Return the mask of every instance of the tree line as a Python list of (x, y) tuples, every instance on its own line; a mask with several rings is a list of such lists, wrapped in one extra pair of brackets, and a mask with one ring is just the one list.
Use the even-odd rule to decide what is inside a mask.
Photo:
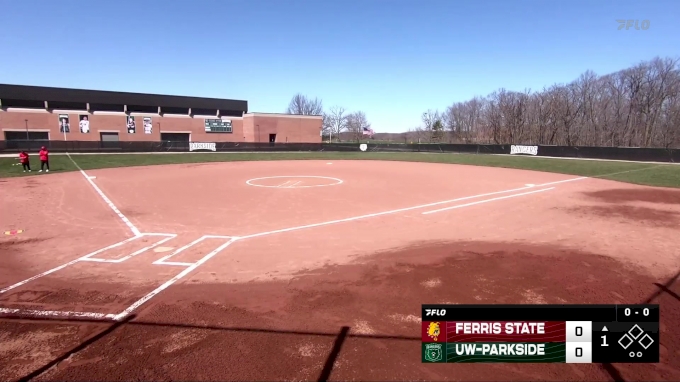
[[(444, 143), (502, 144), (581, 146), (645, 147), (680, 148), (680, 59), (656, 57), (615, 73), (600, 76), (589, 70), (570, 83), (553, 85), (537, 91), (512, 91), (502, 88), (486, 96), (478, 96), (463, 102), (455, 102), (444, 110), (428, 110), (422, 114), (422, 125), (403, 133), (403, 142)], [(335, 140), (341, 136), (354, 140), (361, 140), (363, 128), (371, 126), (363, 111), (349, 112), (343, 107), (336, 105), (324, 111), (322, 100), (298, 94), (292, 98), (287, 110), (288, 114), (323, 115), (323, 137)]]
[(500, 89), (485, 97), (475, 97), (467, 101), (454, 103), (443, 111), (429, 110), (422, 114), (422, 126), (410, 130), (407, 134), (411, 141), (431, 142), (587, 146), (650, 147), (680, 147), (680, 70), (678, 59), (658, 57), (615, 73), (599, 76), (588, 70), (574, 81), (566, 84), (556, 84), (536, 92), (527, 90), (520, 92)]
[(286, 111), (287, 114), (306, 115), (319, 115), (323, 117), (322, 132), (323, 139), (336, 141), (340, 139), (341, 133), (344, 138), (354, 140), (360, 140), (363, 135), (364, 128), (370, 128), (371, 126), (364, 111), (359, 111), (349, 112), (346, 108), (339, 106), (332, 106), (328, 110), (324, 110), (322, 99), (315, 98), (313, 99), (302, 94), (298, 93), (291, 100)]

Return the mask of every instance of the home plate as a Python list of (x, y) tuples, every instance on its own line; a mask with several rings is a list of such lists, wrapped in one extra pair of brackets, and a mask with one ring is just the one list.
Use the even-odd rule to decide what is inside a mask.
[(157, 253), (168, 252), (174, 249), (174, 247), (158, 247), (153, 250)]
[(534, 184), (527, 184), (524, 186), (529, 187), (533, 187), (536, 185)]
[(331, 165), (333, 163), (329, 162), (328, 161), (327, 165)]

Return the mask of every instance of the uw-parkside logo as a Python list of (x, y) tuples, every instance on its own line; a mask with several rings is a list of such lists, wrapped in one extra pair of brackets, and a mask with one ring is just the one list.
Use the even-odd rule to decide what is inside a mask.
[(425, 344), (424, 357), (426, 361), (433, 362), (437, 362), (442, 360), (443, 354), (442, 348), (442, 344)]
[(510, 154), (513, 155), (518, 154), (537, 155), (538, 151), (538, 146), (531, 146), (515, 145), (511, 145), (511, 149)]
[(216, 151), (216, 144), (214, 143), (206, 143), (190, 142), (190, 151), (197, 151), (201, 150), (210, 151)]

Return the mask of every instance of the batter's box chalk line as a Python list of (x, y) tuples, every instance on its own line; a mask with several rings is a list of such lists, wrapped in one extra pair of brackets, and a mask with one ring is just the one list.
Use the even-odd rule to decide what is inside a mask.
[[(175, 234), (151, 233), (143, 233), (125, 240), (103, 248), (89, 254), (80, 259), (83, 261), (113, 263), (121, 263), (129, 259), (152, 249), (178, 236)], [(128, 255), (118, 259), (105, 259), (92, 257), (95, 255), (100, 253), (123, 245), (146, 236), (154, 236), (165, 237), (150, 245), (140, 249)]]
[[(258, 187), (273, 188), (302, 188), (321, 187), (338, 185), (343, 183), (343, 180), (337, 178), (321, 176), (298, 176), (290, 175), (288, 176), (275, 176), (254, 178), (246, 181), (247, 185)], [(320, 184), (305, 185), (305, 180), (297, 180), (301, 178), (308, 179), (321, 179), (327, 182), (326, 183)], [(258, 181), (267, 180), (271, 179), (280, 179), (275, 185), (258, 184)]]
[(165, 256), (160, 259), (153, 262), (152, 264), (157, 265), (163, 265), (184, 266), (189, 267), (195, 263), (180, 262), (176, 262), (166, 261), (171, 258), (188, 249), (199, 243), (208, 239), (223, 239), (224, 242), (228, 242), (230, 243), (236, 240), (236, 237), (228, 236), (205, 235), (177, 249), (168, 255)]
[[(22, 309), (0, 307), (0, 315), (11, 315), (23, 317), (45, 317), (72, 318), (120, 321), (149, 300), (186, 276), (200, 266), (225, 249), (240, 237), (235, 236), (204, 235), (190, 243), (176, 250), (172, 253), (152, 263), (158, 265), (184, 266), (184, 270), (138, 300), (120, 313), (105, 313)], [(145, 252), (178, 236), (178, 234), (164, 233), (140, 233), (140, 234), (97, 250), (79, 258), (17, 283), (0, 290), (0, 294), (7, 292), (42, 277), (58, 271), (78, 262), (87, 261), (105, 263), (119, 263)], [(109, 249), (115, 248), (143, 237), (160, 237), (157, 241), (120, 259), (106, 259), (92, 257)], [(221, 240), (213, 250), (194, 263), (175, 262), (165, 261), (176, 255), (207, 239), (216, 239)]]

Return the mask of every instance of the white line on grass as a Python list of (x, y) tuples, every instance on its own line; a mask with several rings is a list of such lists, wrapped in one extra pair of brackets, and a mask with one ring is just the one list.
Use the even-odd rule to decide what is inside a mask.
[(558, 184), (575, 181), (581, 180), (588, 179), (588, 177), (577, 177), (579, 178), (574, 178), (563, 180), (550, 182), (534, 185), (532, 186), (535, 187), (541, 187), (551, 185)]
[(80, 172), (105, 202), (132, 232), (135, 236), (139, 236), (141, 233), (131, 221), (123, 214), (103, 192), (77, 163), (73, 160), (69, 153), (66, 154), (69, 158), (79, 170)]
[(647, 170), (664, 166), (665, 165), (654, 165), (656, 166), (644, 167), (644, 168), (628, 170), (611, 173), (600, 175), (591, 176), (594, 178), (598, 178), (616, 175), (627, 173), (640, 171)]
[[(680, 165), (680, 163), (672, 162), (664, 162), (646, 161), (624, 160), (608, 159), (588, 158), (566, 157), (544, 156), (522, 156), (527, 158), (548, 159), (572, 160), (589, 161), (612, 162), (635, 163), (640, 163), (655, 164), (659, 163), (671, 165)], [(480, 154), (483, 155), (506, 156), (509, 157), (517, 157), (517, 155), (511, 154)]]
[(493, 201), (506, 199), (520, 196), (532, 194), (540, 192), (548, 191), (554, 189), (555, 187), (550, 188), (537, 190), (523, 193), (515, 194), (507, 196), (493, 198), (480, 201), (473, 202), (449, 207), (423, 212), (424, 215), (445, 211), (475, 205), (489, 202)]

